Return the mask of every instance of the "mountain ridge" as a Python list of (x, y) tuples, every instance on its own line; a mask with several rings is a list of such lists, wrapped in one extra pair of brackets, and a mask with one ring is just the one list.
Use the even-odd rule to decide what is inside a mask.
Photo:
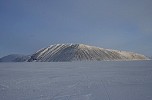
[(39, 50), (31, 56), (31, 58), (27, 61), (32, 62), (34, 61), (39, 62), (51, 62), (74, 61), (89, 61), (93, 60), (97, 61), (106, 60), (147, 60), (148, 58), (143, 55), (136, 53), (126, 51), (122, 51), (109, 49), (100, 48), (100, 47), (91, 46), (83, 44), (54, 44), (56, 45), (51, 45), (45, 48), (43, 48)]
[(25, 62), (31, 57), (29, 55), (15, 54), (11, 54), (6, 56), (5, 56), (1, 58), (0, 57), (0, 62)]
[(127, 51), (123, 51), (110, 49), (101, 48), (99, 47), (82, 44), (53, 44), (55, 45), (51, 45), (45, 48), (43, 48), (30, 55), (11, 54), (0, 58), (0, 62), (61, 62), (78, 61), (114, 61), (120, 61), (137, 60), (150, 60), (150, 56), (149, 58), (141, 54), (136, 53)]

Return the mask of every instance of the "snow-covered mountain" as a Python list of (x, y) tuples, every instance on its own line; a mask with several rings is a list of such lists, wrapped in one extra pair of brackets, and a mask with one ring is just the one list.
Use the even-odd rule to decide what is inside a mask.
[(143, 55), (131, 52), (123, 51), (114, 50), (101, 48), (87, 45), (81, 44), (55, 44), (57, 45), (52, 45), (46, 48), (44, 48), (40, 50), (33, 54), (29, 60), (27, 61), (32, 62), (34, 61), (39, 62), (52, 62), (69, 61), (88, 61), (95, 60), (93, 61), (107, 60), (147, 60), (148, 58)]
[(0, 57), (0, 62), (24, 62), (26, 61), (31, 57), (29, 56), (17, 54), (11, 54), (6, 56), (5, 56), (1, 58)]

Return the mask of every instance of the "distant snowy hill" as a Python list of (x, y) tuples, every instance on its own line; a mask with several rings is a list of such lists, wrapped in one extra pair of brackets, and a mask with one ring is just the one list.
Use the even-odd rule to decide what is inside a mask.
[(23, 62), (27, 61), (30, 57), (31, 56), (27, 56), (18, 54), (12, 54), (10, 55), (5, 56), (1, 58), (0, 57), (0, 62)]
[(122, 51), (107, 49), (97, 47), (81, 44), (55, 44), (57, 45), (52, 45), (46, 48), (44, 48), (40, 50), (33, 54), (29, 60), (27, 61), (32, 62), (34, 61), (39, 62), (54, 62), (71, 61), (90, 61), (95, 60), (93, 61), (108, 60), (147, 60), (148, 58), (143, 55), (131, 52)]

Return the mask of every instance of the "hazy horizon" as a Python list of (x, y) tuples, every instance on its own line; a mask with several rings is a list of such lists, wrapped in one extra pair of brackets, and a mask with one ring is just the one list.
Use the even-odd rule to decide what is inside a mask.
[(99, 47), (103, 48), (119, 50), (129, 51), (142, 54), (146, 56), (152, 56), (152, 10), (152, 0), (91, 0), (66, 0), (62, 1), (52, 0), (44, 0), (46, 1), (38, 0), (29, 0), (31, 1), (23, 0), (0, 0), (0, 35), (0, 57), (10, 54), (31, 54), (40, 49), (48, 46), (53, 44), (72, 43), (80, 43)]

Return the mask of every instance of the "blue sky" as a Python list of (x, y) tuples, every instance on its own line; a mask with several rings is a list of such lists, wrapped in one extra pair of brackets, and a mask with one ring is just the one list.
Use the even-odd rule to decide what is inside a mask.
[(152, 56), (152, 0), (0, 0), (0, 57), (10, 54), (31, 54), (40, 49), (48, 46), (52, 44), (63, 43), (80, 43), (97, 46), (99, 47), (106, 48), (121, 50), (125, 50), (139, 53), (143, 54), (147, 56)]

